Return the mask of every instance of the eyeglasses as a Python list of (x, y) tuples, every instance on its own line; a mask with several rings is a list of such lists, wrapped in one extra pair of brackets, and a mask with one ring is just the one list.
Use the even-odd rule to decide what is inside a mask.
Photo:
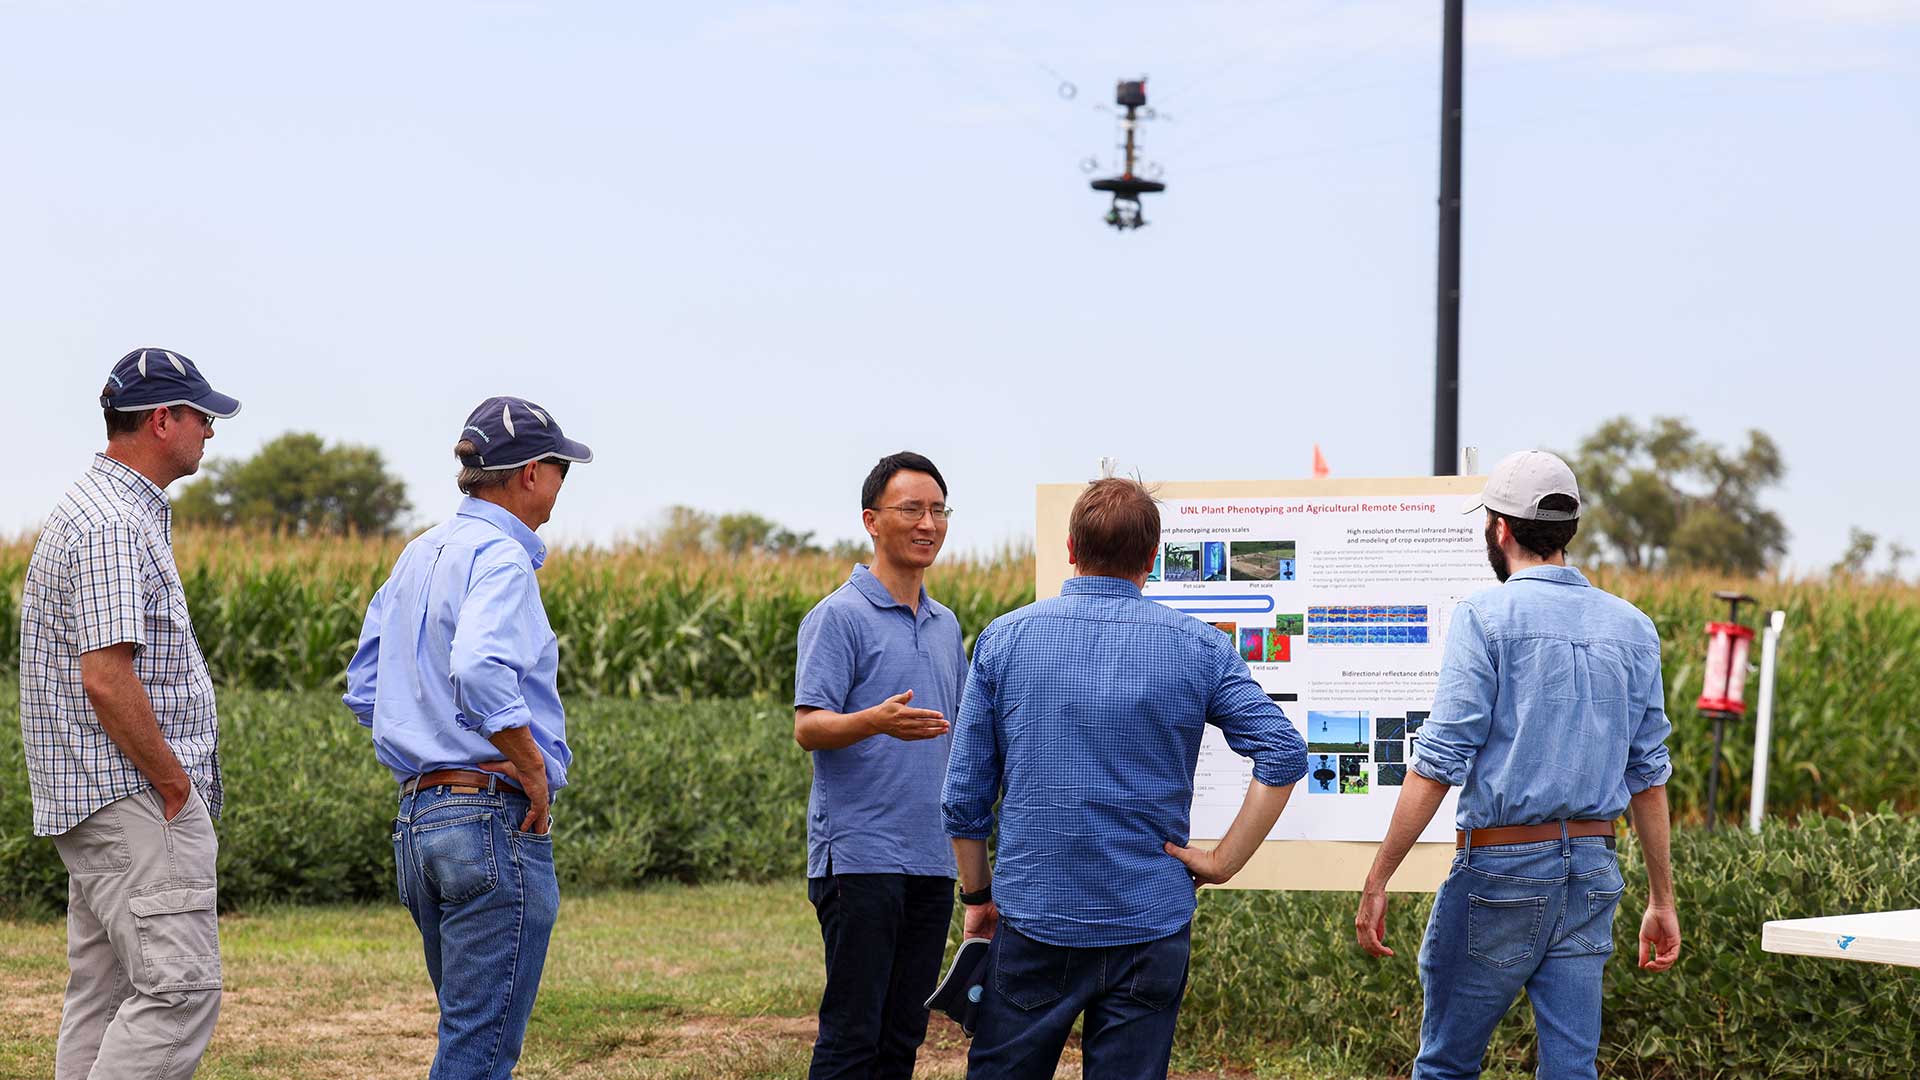
[(571, 462), (563, 459), (553, 458), (546, 459), (542, 459), (545, 463), (556, 466), (560, 469), (563, 481), (567, 478)]
[(202, 425), (206, 433), (211, 434), (214, 429), (215, 417), (190, 406), (177, 405), (166, 408), (173, 419), (177, 422), (183, 419), (185, 415), (190, 414), (198, 419)]
[(944, 522), (952, 516), (954, 509), (944, 504), (934, 504), (930, 506), (922, 506), (914, 504), (890, 506), (876, 508), (896, 512), (907, 520), (916, 523), (931, 512), (936, 521)]

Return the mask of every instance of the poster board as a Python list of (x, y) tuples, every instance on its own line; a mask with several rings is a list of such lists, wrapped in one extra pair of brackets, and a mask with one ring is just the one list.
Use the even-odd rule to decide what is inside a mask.
[[(1162, 548), (1145, 595), (1230, 633), (1254, 675), (1309, 741), (1308, 771), (1269, 838), (1228, 888), (1359, 891), (1391, 814), (1410, 744), (1430, 707), (1447, 625), (1458, 599), (1496, 583), (1485, 557), (1482, 517), (1460, 513), (1465, 498), (1482, 490), (1483, 477), (1180, 482), (1155, 485), (1162, 516)], [(1217, 729), (1208, 726), (1196, 775), (1192, 836), (1196, 846), (1210, 846), (1225, 830), (1243, 796), (1252, 765), (1227, 748)], [(1069, 514), (1085, 484), (1047, 484), (1036, 491), (1036, 598), (1053, 597), (1073, 571), (1065, 553)], [(1433, 891), (1444, 878), (1452, 860), (1455, 793), (1450, 794), (1390, 884), (1394, 891)]]

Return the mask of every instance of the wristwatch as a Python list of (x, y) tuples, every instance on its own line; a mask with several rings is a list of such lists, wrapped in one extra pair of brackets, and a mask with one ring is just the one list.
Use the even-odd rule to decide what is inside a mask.
[(963, 890), (959, 894), (959, 901), (966, 906), (978, 906), (987, 904), (991, 902), (991, 886), (989, 882), (976, 892), (967, 892)]

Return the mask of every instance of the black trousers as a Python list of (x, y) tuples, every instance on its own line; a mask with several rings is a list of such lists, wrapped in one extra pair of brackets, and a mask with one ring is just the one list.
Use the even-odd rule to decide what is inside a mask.
[(809, 879), (808, 892), (821, 924), (827, 976), (819, 1012), (819, 1031), (813, 1052), (808, 1080), (908, 1080), (929, 1021), (924, 1002), (938, 983), (952, 912), (954, 884), (950, 877), (894, 874), (834, 874), (830, 865), (828, 876)]

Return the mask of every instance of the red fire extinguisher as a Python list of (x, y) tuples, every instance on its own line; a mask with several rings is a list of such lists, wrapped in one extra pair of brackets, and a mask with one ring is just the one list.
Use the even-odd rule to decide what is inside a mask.
[[(1754, 629), (1730, 621), (1707, 623), (1708, 649), (1702, 693), (1696, 705), (1703, 712), (1741, 716), (1745, 714), (1744, 686), (1750, 648), (1755, 635)], [(1735, 605), (1750, 598), (1743, 596), (1735, 599), (1723, 593), (1718, 595)]]
[(1713, 720), (1713, 754), (1706, 795), (1708, 831), (1716, 828), (1718, 779), (1722, 763), (1722, 747), (1726, 720), (1742, 718), (1745, 713), (1744, 688), (1749, 666), (1748, 658), (1755, 631), (1739, 622), (1740, 604), (1753, 602), (1753, 598), (1741, 593), (1722, 591), (1714, 595), (1730, 605), (1726, 622), (1709, 622), (1706, 627), (1708, 646), (1702, 692), (1697, 702), (1698, 711)]

